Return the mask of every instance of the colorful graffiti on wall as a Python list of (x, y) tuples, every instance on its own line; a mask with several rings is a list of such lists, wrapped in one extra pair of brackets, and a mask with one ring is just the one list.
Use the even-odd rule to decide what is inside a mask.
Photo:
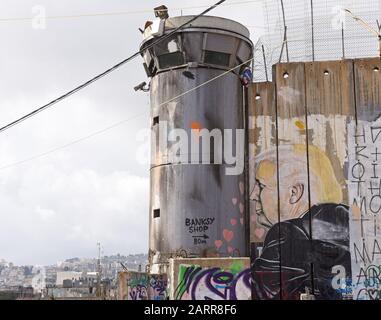
[(148, 275), (147, 274), (139, 273), (131, 273), (129, 278), (128, 281), (128, 300), (148, 300), (148, 293), (147, 289), (149, 281)]
[(339, 267), (344, 269), (347, 277), (351, 278), (351, 271), (349, 241), (349, 207), (342, 204), (343, 198), (342, 189), (337, 180), (330, 161), (323, 151), (316, 147), (310, 145), (307, 158), (307, 147), (303, 145), (284, 145), (276, 149), (271, 149), (257, 156), (255, 167), (255, 185), (251, 198), (254, 203), (257, 227), (265, 233), (265, 239), (258, 255), (253, 260), (252, 266), (253, 274), (253, 299), (285, 299), (296, 300), (300, 299), (300, 294), (307, 289), (315, 294), (318, 299), (341, 299), (342, 292), (331, 285), (335, 279), (335, 270)]
[(175, 300), (251, 300), (251, 269), (245, 269), (242, 262), (233, 262), (229, 268), (225, 270), (218, 267), (203, 268), (199, 266), (191, 265), (179, 265), (178, 285), (175, 291)]
[(381, 189), (381, 118), (373, 123), (371, 122), (360, 121), (351, 125), (348, 131), (349, 137), (349, 190), (351, 209), (351, 237), (352, 271), (353, 276), (352, 283), (354, 300), (381, 300)]
[(128, 295), (128, 300), (167, 300), (167, 279), (166, 275), (149, 275), (144, 273), (130, 272), (127, 285)]
[(149, 285), (149, 296), (150, 300), (156, 300), (154, 301), (162, 300), (166, 300), (167, 298), (167, 276), (165, 275), (152, 275), (150, 276)]

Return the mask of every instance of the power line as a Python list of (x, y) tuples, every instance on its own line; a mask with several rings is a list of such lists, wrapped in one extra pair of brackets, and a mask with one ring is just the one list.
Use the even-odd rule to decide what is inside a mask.
[(354, 20), (360, 22), (369, 32), (374, 34), (376, 36), (381, 40), (381, 33), (379, 32), (375, 29), (368, 23), (363, 19), (360, 17), (355, 15), (348, 9), (344, 9), (344, 11), (350, 15)]
[[(78, 139), (74, 141), (58, 147), (49, 150), (45, 152), (14, 163), (0, 167), (0, 171), (2, 171), (22, 164), (43, 157), (84, 141), (89, 139), (93, 137), (104, 133), (122, 125), (128, 122), (138, 118), (148, 113), (148, 110), (131, 118), (126, 119), (113, 124), (103, 129), (99, 130), (84, 137)], [(159, 104), (159, 108), (160, 107), (180, 98), (205, 86), (225, 76), (231, 72), (251, 62), (255, 58), (253, 57), (245, 62), (230, 69), (211, 79), (206, 81), (199, 85), (191, 89), (186, 91), (181, 94)]]
[(3, 170), (8, 169), (12, 167), (20, 165), (24, 163), (29, 162), (56, 152), (63, 149), (67, 148), (71, 146), (79, 143), (106, 132), (121, 125), (136, 119), (146, 114), (146, 112), (139, 114), (127, 119), (118, 122), (105, 128), (98, 131), (92, 133), (84, 137), (78, 139), (66, 144), (49, 150), (45, 152), (14, 163), (0, 167), (0, 171)]
[(221, 0), (213, 5), (209, 7), (204, 11), (178, 27), (171, 32), (164, 36), (159, 38), (158, 39), (132, 55), (98, 75), (70, 91), (62, 95), (56, 99), (42, 106), (14, 121), (0, 128), (0, 133), (24, 121), (49, 108), (72, 95), (104, 77), (140, 55), (145, 51), (149, 49), (171, 37), (180, 30), (189, 24), (197, 20), (197, 19), (211, 11), (226, 1), (227, 0)]
[[(152, 12), (152, 9), (142, 9), (144, 10), (130, 11), (104, 12), (94, 13), (88, 13), (68, 15), (47, 16), (44, 18), (48, 20), (65, 19), (77, 18), (88, 17), (96, 17), (109, 16), (128, 15), (148, 13)], [(237, 1), (220, 5), (225, 7), (245, 4), (254, 3), (259, 3), (263, 0), (248, 0), (246, 1)], [(170, 8), (170, 10), (178, 11), (179, 10), (186, 10), (208, 8), (210, 5), (200, 5), (198, 6), (178, 7)], [(0, 22), (26, 21), (31, 21), (35, 18), (31, 17), (22, 17), (20, 18), (0, 18)]]

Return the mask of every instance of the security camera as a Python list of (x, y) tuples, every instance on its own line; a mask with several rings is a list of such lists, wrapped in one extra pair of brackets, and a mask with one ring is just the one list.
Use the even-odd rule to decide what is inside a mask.
[(146, 85), (147, 87), (147, 83), (145, 82), (143, 82), (141, 83), (135, 87), (134, 86), (134, 90), (137, 92), (138, 91), (148, 92), (149, 90), (149, 86), (147, 89)]
[(134, 90), (137, 91), (143, 90), (146, 85), (146, 82), (143, 82), (138, 85), (134, 87)]

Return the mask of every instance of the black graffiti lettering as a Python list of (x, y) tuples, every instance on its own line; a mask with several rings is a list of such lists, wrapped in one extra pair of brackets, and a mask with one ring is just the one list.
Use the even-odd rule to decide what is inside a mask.
[(376, 143), (376, 142), (380, 136), (381, 134), (381, 127), (371, 127), (372, 142), (375, 143)]
[(370, 185), (369, 189), (371, 192), (372, 196), (377, 195), (381, 196), (381, 180), (377, 183), (378, 182), (373, 183), (373, 181), (370, 181), (369, 184)]
[[(354, 250), (356, 263), (362, 262), (362, 263), (366, 264), (368, 260), (370, 263), (370, 260), (368, 252), (366, 247), (365, 242), (363, 243), (362, 254), (357, 246), (355, 242), (354, 245)], [(359, 256), (361, 260), (358, 259), (358, 255)]]
[[(361, 266), (359, 274), (357, 276), (358, 280), (356, 285), (358, 286), (358, 285), (367, 281), (367, 276), (365, 271)], [(362, 278), (364, 278), (364, 281), (361, 281)]]
[[(365, 173), (365, 169), (364, 165), (360, 162), (357, 162), (352, 168), (352, 177), (357, 180), (361, 180), (364, 177)], [(357, 169), (361, 170), (358, 172), (356, 172), (356, 168)]]
[(207, 244), (207, 241), (199, 238), (194, 238), (194, 245), (198, 245)]
[(381, 276), (380, 270), (381, 270), (379, 266), (372, 265), (368, 267), (365, 272), (367, 277), (365, 284), (364, 282), (365, 287), (369, 288), (370, 287), (378, 287), (381, 282), (380, 281), (380, 274)]
[(373, 196), (370, 202), (370, 211), (375, 214), (378, 214), (381, 210), (381, 196), (379, 195), (375, 195), (377, 196)]
[(375, 255), (381, 255), (381, 249), (379, 244), (377, 240), (378, 239), (375, 239), (373, 249), (372, 257), (372, 261), (375, 261)]
[(373, 287), (378, 285), (379, 281), (378, 274), (378, 270), (377, 270), (374, 268), (370, 268), (368, 271), (368, 281), (367, 285), (370, 287)]
[(357, 196), (360, 196), (361, 194), (361, 184), (366, 183), (366, 181), (358, 180), (360, 181), (352, 181), (352, 183), (357, 184)]
[(372, 164), (373, 168), (373, 177), (370, 178), (374, 179), (378, 179), (379, 177), (378, 178), (376, 169), (378, 165), (378, 163), (374, 163)]
[(365, 181), (361, 179), (364, 177), (365, 173), (365, 169), (364, 165), (360, 162), (357, 162), (352, 168), (352, 177), (357, 180), (351, 182), (353, 183), (357, 183), (357, 195), (360, 196), (361, 184), (366, 182)]
[(377, 237), (377, 233), (378, 225), (377, 217), (375, 215), (374, 218), (374, 237)]
[(381, 290), (362, 288), (358, 293), (356, 297), (356, 300), (369, 300), (367, 299), (374, 300), (381, 300)]
[(379, 153), (378, 151), (378, 148), (375, 148), (375, 152), (371, 153), (371, 155), (375, 156), (374, 161), (377, 162), (378, 162), (378, 156), (381, 155), (380, 151)]
[(189, 227), (189, 233), (193, 234), (194, 233), (201, 233), (205, 232), (209, 230), (209, 227), (207, 226), (197, 226), (193, 227)]
[(368, 290), (370, 288), (378, 288), (381, 283), (381, 271), (380, 266), (371, 265), (366, 268), (367, 269), (361, 268), (360, 267), (360, 271), (356, 278), (358, 278), (357, 285), (361, 284), (360, 285), (364, 286), (364, 289)]
[(364, 222), (370, 221), (369, 219), (365, 219), (363, 214), (361, 214), (361, 218), (358, 220), (353, 220), (356, 221), (360, 221), (361, 227), (361, 236), (363, 239), (364, 235)]
[(360, 157), (364, 157), (364, 158), (368, 159), (370, 158), (366, 155), (361, 153), (363, 152), (362, 151), (366, 150), (367, 148), (367, 146), (356, 146), (356, 156)]
[(353, 136), (357, 139), (355, 141), (357, 142), (358, 141), (357, 138), (363, 137), (363, 143), (366, 143), (366, 141), (365, 128), (362, 128), (363, 132), (363, 134), (361, 135), (357, 135)]
[(192, 226), (197, 226), (210, 225), (214, 223), (215, 219), (216, 218), (200, 218), (188, 219), (188, 217), (185, 221), (185, 224), (187, 227)]
[(360, 208), (361, 212), (365, 214), (367, 214), (367, 198), (365, 197), (360, 197), (361, 199), (360, 206), (356, 198), (353, 201), (353, 205), (358, 206), (356, 207)]
[(194, 218), (192, 219), (189, 218), (185, 219), (185, 225), (188, 229), (188, 232), (191, 234), (199, 233), (203, 233), (207, 232), (210, 228), (210, 226), (214, 223), (215, 219), (216, 218)]

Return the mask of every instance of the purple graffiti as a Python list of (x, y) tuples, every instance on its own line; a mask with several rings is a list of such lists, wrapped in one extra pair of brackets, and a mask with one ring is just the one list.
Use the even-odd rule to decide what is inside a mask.
[(252, 280), (250, 268), (236, 274), (217, 268), (203, 269), (199, 267), (192, 266), (187, 268), (182, 280), (177, 287), (175, 294), (175, 298), (179, 300), (189, 299), (190, 300), (248, 300), (251, 296), (251, 286)]
[(150, 291), (150, 296), (152, 300), (164, 300), (166, 299), (166, 295), (167, 281), (164, 277), (161, 276), (157, 277), (156, 276), (150, 278), (150, 285), (149, 283)]
[(147, 290), (146, 286), (138, 284), (138, 285), (131, 287), (129, 294), (130, 299), (128, 300), (146, 300), (148, 299)]

